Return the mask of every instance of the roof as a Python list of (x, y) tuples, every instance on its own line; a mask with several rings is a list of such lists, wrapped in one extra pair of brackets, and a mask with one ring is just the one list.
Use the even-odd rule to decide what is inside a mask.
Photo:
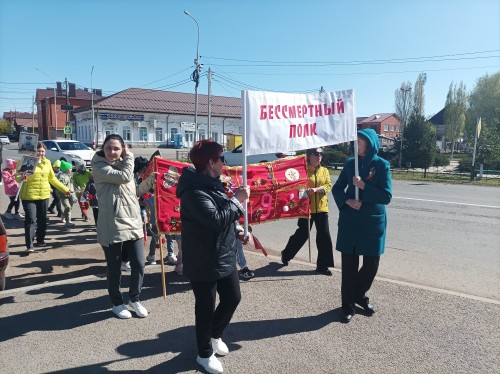
[(382, 122), (387, 119), (391, 117), (396, 115), (393, 113), (380, 113), (378, 114), (374, 114), (366, 118), (360, 122), (358, 123), (378, 123)]
[(435, 125), (443, 125), (444, 123), (444, 116), (445, 108), (443, 108), (443, 109), (429, 119), (429, 123), (430, 122)]
[[(3, 117), (5, 119), (15, 118), (18, 119), (20, 118), (29, 119), (31, 120), (32, 117), (32, 113), (24, 112), (17, 112), (7, 111), (9, 112), (4, 112)], [(35, 113), (35, 117), (36, 119), (36, 115)]]
[[(28, 118), (16, 118), (16, 119), (15, 123), (19, 126), (24, 127), (31, 127), (32, 125), (32, 118), (26, 119)], [(33, 123), (34, 127), (38, 127), (38, 122), (36, 116)]]
[[(36, 92), (36, 101), (38, 102), (46, 98), (50, 97), (50, 98), (54, 97), (54, 89), (48, 88), (46, 89), (37, 89)], [(75, 92), (75, 97), (71, 97), (68, 99), (78, 99), (91, 100), (92, 98), (91, 92), (81, 89), (76, 89)], [(94, 100), (98, 100), (102, 98), (103, 97), (95, 94), (94, 95)], [(57, 95), (57, 98), (65, 99), (66, 98), (65, 93), (62, 95)]]
[[(135, 88), (129, 88), (94, 103), (94, 109), (105, 110), (111, 110), (135, 112), (144, 112), (174, 114), (190, 114), (194, 115), (195, 109), (194, 105), (195, 101), (195, 94), (166, 91), (154, 90)], [(241, 118), (241, 98), (226, 97), (220, 96), (211, 96), (212, 101), (211, 110), (211, 115), (219, 117)], [(198, 115), (208, 116), (208, 95), (198, 94)], [(89, 109), (81, 107), (74, 112), (81, 112)]]

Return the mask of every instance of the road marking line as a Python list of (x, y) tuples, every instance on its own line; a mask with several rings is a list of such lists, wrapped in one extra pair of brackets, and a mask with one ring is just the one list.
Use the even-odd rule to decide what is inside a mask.
[[(500, 300), (484, 297), (468, 294), (456, 291), (448, 290), (440, 288), (413, 283), (377, 276), (376, 275), (375, 280), (377, 280), (409, 287), (426, 290), (427, 291), (455, 296), (464, 298), (474, 300), (480, 301), (492, 304), (500, 305)], [(294, 262), (310, 267), (315, 267), (316, 265), (301, 259), (295, 258)], [(245, 255), (258, 256), (263, 256), (259, 253), (255, 253), (251, 251), (245, 251)], [(269, 254), (268, 257), (275, 259), (281, 264), (281, 257)], [(335, 268), (330, 268), (334, 272), (341, 273), (341, 269)]]
[(489, 208), (500, 209), (500, 206), (488, 205), (477, 204), (467, 203), (455, 202), (445, 201), (435, 200), (423, 199), (404, 197), (392, 197), (395, 199), (411, 200), (420, 201), (433, 202), (451, 204), (463, 205), (467, 206), (484, 207)]

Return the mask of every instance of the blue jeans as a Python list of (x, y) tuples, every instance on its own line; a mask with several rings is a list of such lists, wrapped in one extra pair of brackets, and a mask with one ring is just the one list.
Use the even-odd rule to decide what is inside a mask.
[(247, 262), (244, 253), (243, 249), (243, 245), (242, 241), (238, 240), (237, 239), (235, 244), (236, 248), (236, 258), (238, 265), (241, 268), (239, 269), (243, 269), (247, 267)]
[[(149, 228), (149, 233), (152, 237), (152, 240), (150, 242), (149, 252), (149, 256), (154, 256), (155, 254), (156, 249), (156, 245), (160, 244), (160, 237), (157, 229), (155, 220), (154, 219), (151, 223), (150, 230)], [(166, 239), (167, 247), (167, 255), (173, 255), (174, 253), (174, 242), (177, 238), (177, 236), (175, 235), (165, 235)]]

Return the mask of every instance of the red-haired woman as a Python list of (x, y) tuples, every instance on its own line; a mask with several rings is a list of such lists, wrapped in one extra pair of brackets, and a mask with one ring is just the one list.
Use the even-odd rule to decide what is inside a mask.
[[(190, 280), (195, 298), (195, 320), (198, 351), (197, 362), (210, 373), (219, 373), (223, 371), (222, 363), (215, 357), (214, 353), (222, 356), (228, 353), (228, 348), (221, 338), (225, 328), (229, 323), (241, 298), (238, 275), (236, 268), (236, 251), (235, 242), (237, 238), (236, 222), (243, 213), (243, 208), (240, 203), (249, 197), (250, 191), (248, 186), (239, 188), (231, 199), (225, 193), (220, 177), (223, 166), (223, 146), (211, 140), (202, 140), (195, 143), (189, 154), (190, 159), (195, 168), (184, 168), (180, 177), (176, 193), (181, 200), (181, 210), (184, 275)], [(214, 311), (217, 291), (220, 301)]]

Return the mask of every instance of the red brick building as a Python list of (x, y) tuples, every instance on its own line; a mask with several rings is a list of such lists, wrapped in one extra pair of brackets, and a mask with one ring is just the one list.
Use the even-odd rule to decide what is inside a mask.
[(398, 116), (394, 113), (382, 113), (378, 114), (375, 114), (368, 117), (357, 117), (357, 126), (358, 130), (367, 128), (371, 128), (376, 131), (379, 136), (380, 140), (381, 147), (386, 147), (391, 145), (394, 143), (394, 139), (398, 138), (400, 133), (400, 121)]
[[(61, 105), (65, 106), (67, 103), (73, 107), (73, 110), (79, 107), (91, 105), (92, 96), (90, 90), (78, 89), (70, 83), (68, 89), (68, 97), (66, 97), (66, 91), (62, 91), (61, 82), (57, 82), (57, 87), (56, 92), (53, 88), (41, 89), (36, 89), (36, 99), (38, 122), (39, 139), (43, 140), (60, 138), (64, 138), (64, 127), (67, 119), (72, 122), (73, 118), (72, 111), (62, 110)], [(102, 99), (102, 90), (94, 90), (94, 103), (98, 100)], [(54, 98), (54, 92), (57, 94)]]

